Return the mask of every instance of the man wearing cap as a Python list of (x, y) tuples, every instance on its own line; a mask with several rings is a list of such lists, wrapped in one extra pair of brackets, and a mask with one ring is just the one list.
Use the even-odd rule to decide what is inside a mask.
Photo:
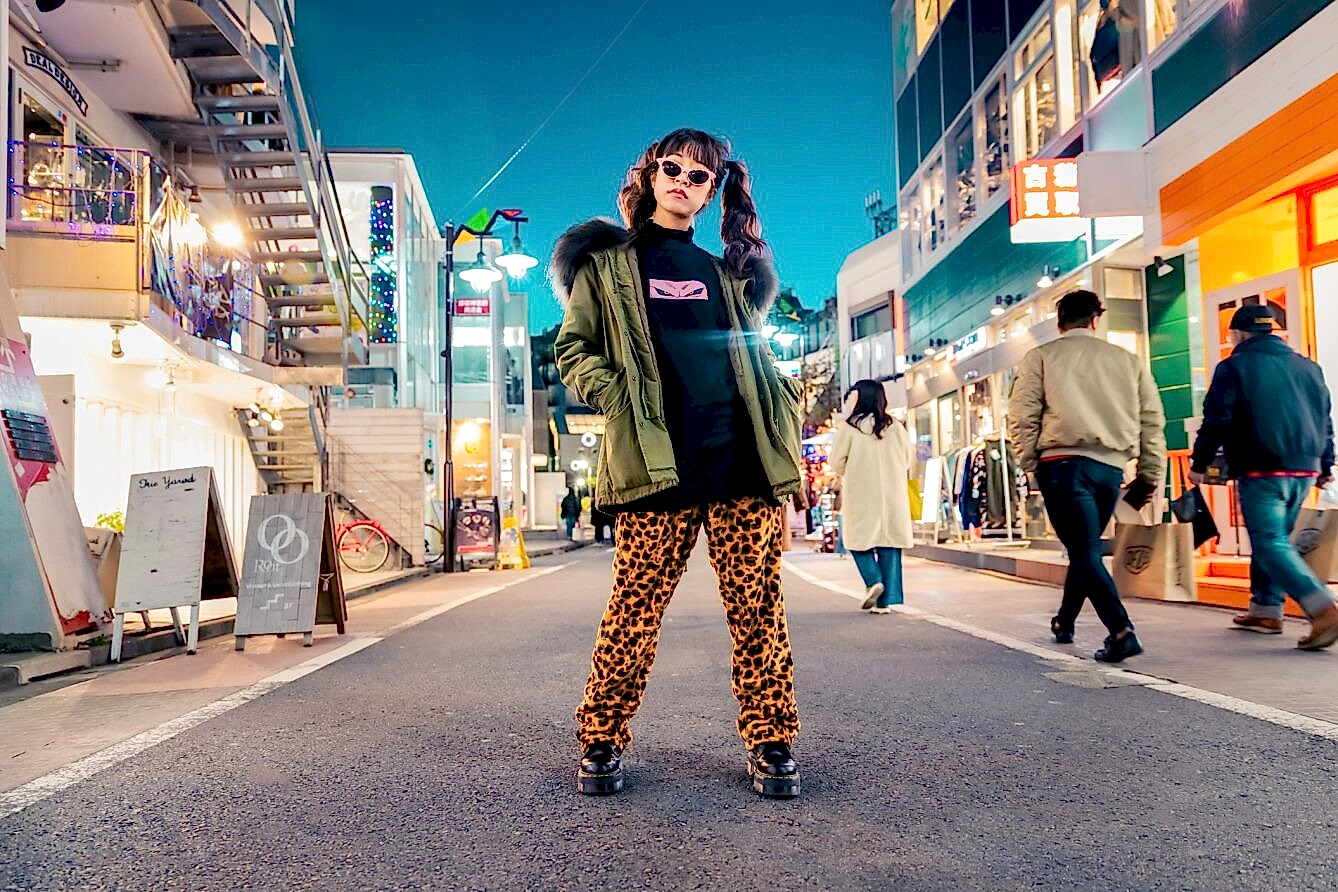
[(1096, 336), (1097, 321), (1104, 311), (1097, 294), (1077, 289), (1061, 298), (1056, 307), (1061, 338), (1028, 351), (1021, 364), (1009, 398), (1009, 424), (1020, 467), (1038, 481), (1053, 528), (1068, 552), (1069, 562), (1061, 605), (1050, 626), (1056, 643), (1072, 643), (1074, 623), (1088, 598), (1110, 634), (1094, 659), (1114, 663), (1143, 652), (1110, 574), (1103, 562), (1102, 536), (1120, 495), (1127, 464), (1136, 459), (1136, 476), (1123, 497), (1137, 509), (1146, 504), (1159, 487), (1165, 462), (1164, 415), (1159, 393), (1147, 367), (1137, 356)]
[(1275, 318), (1268, 306), (1243, 306), (1231, 318), (1229, 337), (1235, 346), (1230, 356), (1219, 363), (1203, 405), (1203, 419), (1192, 453), (1190, 479), (1201, 484), (1207, 467), (1223, 449), (1229, 475), (1235, 479), (1243, 517), (1251, 545), (1251, 600), (1247, 613), (1234, 618), (1235, 628), (1266, 634), (1282, 634), (1284, 595), (1291, 594), (1311, 620), (1311, 631), (1296, 645), (1303, 650), (1319, 650), (1338, 642), (1338, 602), (1330, 589), (1310, 569), (1290, 541), (1290, 534), (1312, 485), (1322, 488), (1330, 482), (1335, 458), (1330, 396), (1319, 365), (1293, 351), (1273, 330)]

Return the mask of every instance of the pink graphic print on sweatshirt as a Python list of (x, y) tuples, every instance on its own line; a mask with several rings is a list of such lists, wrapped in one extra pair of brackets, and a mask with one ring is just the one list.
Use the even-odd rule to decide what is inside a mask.
[(705, 284), (697, 280), (676, 281), (657, 279), (650, 279), (649, 284), (652, 298), (672, 300), (709, 300), (709, 295)]

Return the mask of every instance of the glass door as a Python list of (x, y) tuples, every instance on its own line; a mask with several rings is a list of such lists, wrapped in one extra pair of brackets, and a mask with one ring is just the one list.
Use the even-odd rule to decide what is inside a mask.
[(70, 179), (65, 150), (69, 120), (68, 116), (39, 94), (20, 85), (12, 123), (13, 139), (20, 143), (11, 154), (11, 178), (12, 186), (10, 217), (27, 221), (63, 221), (68, 219), (68, 190)]

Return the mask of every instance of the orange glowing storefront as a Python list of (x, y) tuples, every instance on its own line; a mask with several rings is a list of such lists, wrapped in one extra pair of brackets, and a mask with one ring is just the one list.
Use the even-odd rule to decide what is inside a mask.
[[(1159, 190), (1164, 244), (1197, 249), (1203, 341), (1202, 364), (1193, 371), (1200, 382), (1210, 381), (1215, 364), (1231, 350), (1226, 340), (1227, 321), (1238, 306), (1261, 303), (1271, 306), (1283, 324), (1279, 335), (1322, 366), (1331, 388), (1338, 384), (1338, 74), (1308, 92)], [(1213, 506), (1224, 535), (1218, 552), (1229, 555), (1248, 554), (1232, 501), (1219, 495)]]

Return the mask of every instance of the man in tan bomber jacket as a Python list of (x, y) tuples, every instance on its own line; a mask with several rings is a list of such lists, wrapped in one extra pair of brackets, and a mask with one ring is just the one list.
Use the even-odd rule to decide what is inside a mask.
[(1061, 605), (1050, 626), (1057, 643), (1072, 643), (1074, 622), (1088, 598), (1110, 634), (1094, 659), (1114, 664), (1143, 651), (1110, 574), (1102, 560), (1102, 535), (1120, 495), (1127, 464), (1136, 459), (1136, 475), (1123, 496), (1135, 509), (1145, 506), (1160, 485), (1165, 461), (1164, 410), (1150, 371), (1139, 357), (1096, 336), (1096, 325), (1104, 310), (1096, 294), (1077, 289), (1057, 301), (1060, 338), (1028, 352), (1021, 364), (1009, 398), (1009, 426), (1020, 467), (1037, 481), (1053, 527), (1068, 553), (1069, 562)]

